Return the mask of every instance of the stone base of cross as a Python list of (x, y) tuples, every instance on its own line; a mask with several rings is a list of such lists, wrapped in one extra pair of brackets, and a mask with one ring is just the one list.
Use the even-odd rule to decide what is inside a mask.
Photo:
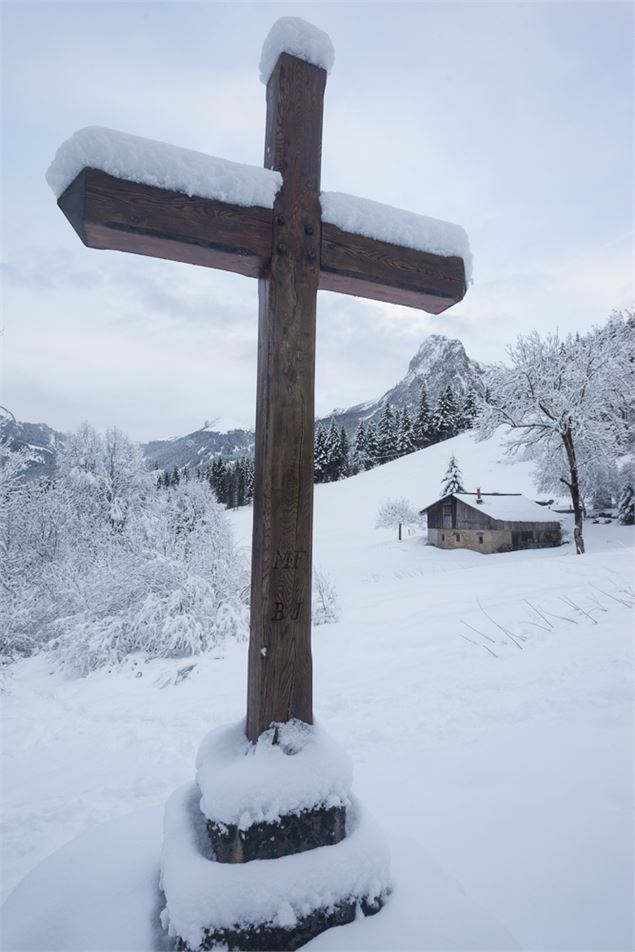
[(325, 929), (378, 911), (390, 889), (387, 851), (351, 792), (352, 771), (348, 759), (313, 722), (311, 625), (315, 335), (316, 295), (319, 288), (441, 312), (464, 297), (470, 256), (466, 234), (460, 227), (345, 195), (320, 192), (323, 95), (334, 52), (326, 34), (293, 17), (276, 23), (262, 49), (261, 76), (267, 87), (265, 169), (243, 166), (103, 129), (82, 130), (60, 148), (47, 177), (58, 196), (58, 204), (86, 245), (147, 255), (233, 271), (259, 279), (259, 325), (251, 611), (247, 713), (245, 723), (215, 730), (205, 740), (198, 755), (196, 783), (177, 792), (167, 804), (161, 883), (167, 901), (162, 920), (180, 949), (295, 949)]

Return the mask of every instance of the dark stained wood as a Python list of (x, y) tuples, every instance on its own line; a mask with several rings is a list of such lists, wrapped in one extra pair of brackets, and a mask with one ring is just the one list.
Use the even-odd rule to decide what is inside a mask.
[(244, 863), (259, 859), (273, 859), (339, 843), (346, 836), (346, 807), (342, 805), (329, 807), (323, 804), (295, 813), (281, 815), (271, 822), (264, 821), (253, 824), (244, 831), (238, 825), (218, 823), (207, 819), (206, 826), (215, 861), (223, 863)]
[(317, 936), (328, 929), (354, 922), (360, 915), (371, 916), (380, 911), (386, 900), (386, 896), (382, 895), (374, 898), (364, 897), (335, 902), (327, 907), (321, 907), (299, 917), (292, 926), (278, 926), (274, 922), (237, 924), (231, 929), (205, 929), (199, 946), (190, 946), (182, 938), (176, 938), (175, 949), (179, 952), (207, 952), (218, 949), (239, 950), (243, 952), (291, 952), (300, 948)]
[(274, 204), (271, 269), (268, 279), (259, 283), (259, 331), (251, 606), (247, 719), (247, 737), (253, 741), (274, 722), (285, 722), (294, 717), (312, 724), (311, 591), (312, 557), (314, 391), (316, 298), (320, 271), (320, 177), (323, 98), (327, 72), (283, 52), (267, 85), (265, 165), (282, 173), (284, 182)]
[[(272, 211), (266, 208), (236, 206), (224, 202), (196, 197), (116, 178), (98, 170), (85, 168), (58, 199), (58, 204), (86, 246), (99, 249), (117, 250), (226, 270), (252, 277), (262, 277), (268, 273), (271, 256)], [(461, 258), (440, 256), (410, 249), (347, 232), (325, 222), (321, 227), (319, 288), (412, 307), (438, 314), (462, 299), (466, 291), (464, 266)]]
[(461, 300), (467, 292), (463, 259), (458, 257), (444, 257), (403, 247), (347, 232), (332, 224), (322, 223), (320, 289), (333, 291), (418, 308), (437, 314)]
[(177, 192), (123, 180), (91, 168), (85, 168), (59, 198), (58, 204), (85, 245), (93, 248), (117, 250), (227, 270), (252, 277), (260, 277), (267, 272), (271, 254), (272, 210), (267, 208), (235, 206), (225, 202), (185, 195)]
[(327, 72), (283, 52), (268, 83), (265, 166), (282, 172), (283, 184), (272, 209), (237, 206), (122, 180), (91, 168), (84, 168), (57, 202), (86, 246), (117, 250), (227, 270), (259, 279), (259, 328), (254, 513), (247, 723), (247, 736), (254, 742), (271, 724), (295, 718), (312, 724), (311, 593), (312, 551), (314, 386), (316, 299), (318, 288), (414, 307), (438, 314), (463, 298), (466, 289), (463, 260), (433, 255), (352, 234), (322, 221), (319, 201), (323, 98)]

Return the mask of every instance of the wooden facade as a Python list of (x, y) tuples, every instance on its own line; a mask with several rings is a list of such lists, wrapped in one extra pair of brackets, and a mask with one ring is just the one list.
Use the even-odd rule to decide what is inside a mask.
[(548, 521), (504, 520), (494, 518), (484, 510), (480, 510), (477, 503), (470, 505), (453, 495), (448, 495), (421, 511), (427, 515), (428, 527), (428, 544), (447, 549), (468, 548), (486, 554), (524, 549), (559, 546), (562, 542), (560, 521)]

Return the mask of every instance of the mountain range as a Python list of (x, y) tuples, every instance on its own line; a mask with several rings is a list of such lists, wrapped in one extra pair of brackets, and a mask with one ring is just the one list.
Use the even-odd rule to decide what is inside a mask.
[(55, 470), (57, 448), (64, 440), (64, 434), (43, 423), (33, 423), (17, 421), (10, 412), (0, 406), (0, 438), (11, 451), (27, 451), (28, 459), (26, 472), (27, 478), (36, 477), (52, 477)]
[[(328, 425), (332, 419), (352, 437), (360, 421), (377, 420), (387, 402), (399, 409), (406, 407), (414, 414), (419, 403), (422, 383), (426, 386), (430, 407), (434, 407), (442, 392), (450, 385), (459, 399), (476, 385), (483, 371), (480, 364), (468, 357), (461, 341), (431, 334), (423, 342), (409, 364), (406, 374), (391, 388), (376, 399), (347, 408), (338, 408), (316, 422)], [(183, 436), (148, 442), (141, 447), (150, 468), (170, 469), (205, 465), (221, 454), (226, 460), (254, 454), (254, 431), (245, 429), (233, 429), (223, 432), (213, 429), (213, 423)], [(44, 423), (36, 424), (15, 421), (8, 413), (0, 419), (3, 436), (13, 448), (28, 447), (32, 458), (27, 475), (51, 475), (54, 470), (56, 449), (65, 437)]]

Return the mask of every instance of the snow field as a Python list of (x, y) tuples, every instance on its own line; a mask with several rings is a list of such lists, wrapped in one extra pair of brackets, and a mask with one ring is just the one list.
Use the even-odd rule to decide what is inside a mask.
[[(418, 531), (399, 544), (394, 531), (373, 529), (377, 510), (389, 496), (406, 496), (417, 509), (434, 497), (452, 452), (458, 458), (468, 490), (521, 492), (535, 499), (528, 466), (501, 464), (502, 451), (496, 440), (478, 444), (466, 434), (352, 479), (316, 487), (316, 562), (336, 580), (342, 621), (314, 630), (315, 709), (318, 722), (352, 756), (355, 772), (353, 792), (375, 817), (390, 847), (394, 891), (385, 909), (374, 917), (319, 936), (311, 945), (326, 949), (447, 949), (603, 950), (632, 948), (633, 878), (632, 529), (614, 525), (585, 526), (588, 555), (575, 557), (572, 546), (491, 556), (429, 548)], [(119, 845), (116, 860), (135, 849), (158, 865), (160, 835), (150, 822), (176, 788), (193, 780), (196, 749), (209, 729), (244, 717), (247, 646), (230, 644), (203, 658), (131, 663), (118, 670), (70, 680), (39, 656), (16, 665), (3, 700), (4, 896), (44, 858), (83, 831), (88, 840), (67, 846), (57, 856), (93, 855), (109, 837)], [(139, 836), (100, 832), (99, 825), (137, 811)], [(247, 510), (230, 514), (235, 530), (248, 550), (251, 513)], [(44, 876), (36, 869), (26, 882), (32, 906)], [(46, 883), (60, 877), (58, 859), (50, 856)], [(144, 887), (150, 909), (155, 902), (156, 882), (149, 878)], [(104, 889), (117, 881), (104, 863)]]

